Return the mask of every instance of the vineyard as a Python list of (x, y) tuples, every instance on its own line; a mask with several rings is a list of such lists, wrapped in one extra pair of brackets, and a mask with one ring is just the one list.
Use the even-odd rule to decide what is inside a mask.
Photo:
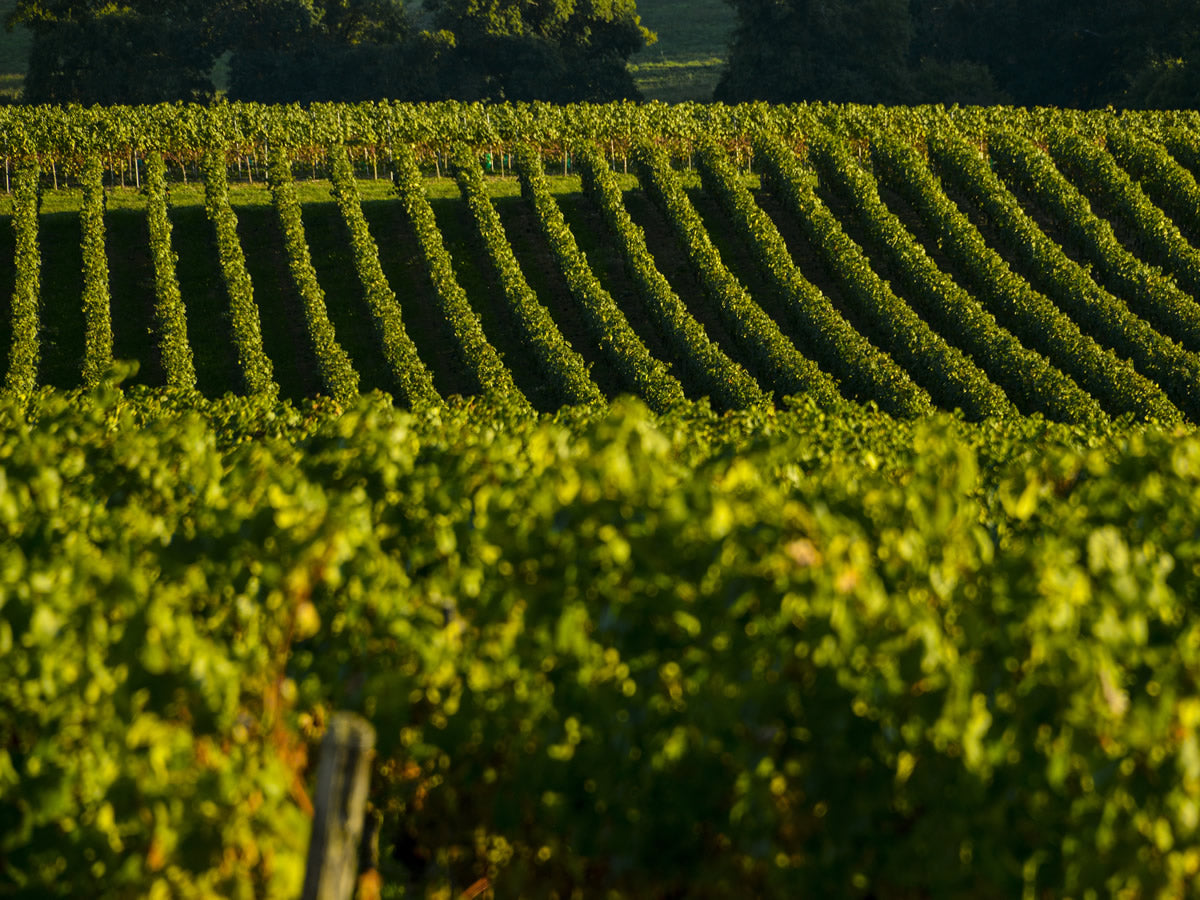
[(1077, 423), (1124, 416), (1167, 423), (1195, 420), (1200, 409), (1200, 253), (1194, 248), (1197, 185), (1187, 159), (1197, 151), (1185, 118), (939, 111), (842, 112), (816, 108), (611, 106), (571, 108), (368, 105), (307, 110), (250, 106), (6, 113), (6, 256), (14, 260), (3, 364), (10, 390), (94, 386), (114, 357), (137, 360), (144, 385), (197, 388), (206, 395), (276, 393), (295, 401), (321, 394), (343, 402), (376, 387), (411, 409), (452, 396), (505, 398), (542, 412), (633, 393), (658, 412), (705, 396), (723, 410), (804, 393), (825, 405), (872, 403), (900, 418), (960, 409), (969, 420), (1018, 413)]
[(380, 845), (363, 853), (392, 897), (664, 897), (795, 896), (930, 897), (1195, 896), (1200, 879), (1200, 436), (1200, 114), (746, 105), (491, 106), (451, 104), (0, 109), (0, 373), (0, 896), (272, 896), (300, 896), (315, 746), (333, 710), (361, 712), (379, 732), (369, 805)]

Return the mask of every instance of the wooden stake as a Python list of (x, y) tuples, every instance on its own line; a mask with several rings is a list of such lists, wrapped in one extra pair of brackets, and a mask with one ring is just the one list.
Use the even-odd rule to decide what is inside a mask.
[(355, 887), (364, 816), (369, 784), (371, 760), (375, 744), (375, 731), (367, 721), (354, 714), (336, 713), (331, 718), (321, 749), (312, 836), (310, 840), (302, 900), (350, 900)]

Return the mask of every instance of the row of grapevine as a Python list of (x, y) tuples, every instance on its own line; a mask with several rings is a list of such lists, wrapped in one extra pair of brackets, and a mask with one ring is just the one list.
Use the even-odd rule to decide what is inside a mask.
[(649, 144), (638, 144), (633, 156), (641, 186), (661, 208), (688, 254), (705, 290), (721, 313), (725, 326), (735, 337), (742, 351), (767, 380), (765, 386), (780, 395), (807, 394), (823, 405), (834, 406), (841, 403), (838, 387), (832, 379), (792, 344), (774, 321), (752, 298), (732, 273), (726, 268), (703, 223), (670, 165), (665, 151)]
[(393, 166), (397, 194), (420, 247), (422, 263), (433, 288), (434, 296), (455, 337), (456, 349), (472, 372), (484, 395), (494, 400), (510, 398), (523, 407), (527, 402), (497, 352), (484, 333), (478, 316), (471, 307), (465, 292), (457, 280), (450, 255), (445, 246), (431, 206), (426, 196), (414, 155), (408, 144), (397, 144), (393, 150)]
[(505, 233), (503, 225), (487, 194), (478, 164), (466, 147), (461, 147), (453, 160), (456, 179), (473, 218), (476, 232), (500, 282), (507, 306), (523, 339), (530, 348), (543, 377), (554, 386), (561, 400), (568, 404), (583, 404), (603, 401), (603, 395), (590, 376), (582, 358), (564, 337), (548, 311), (538, 300), (527, 282)]
[(13, 223), (16, 242), (14, 291), (11, 310), (12, 322), (12, 342), (5, 382), (6, 389), (23, 396), (31, 394), (37, 387), (40, 352), (39, 316), (41, 256), (38, 241), (38, 183), (39, 171), (36, 163), (30, 162), (17, 171)]
[(290, 169), (290, 161), (283, 147), (276, 146), (271, 150), (269, 178), (272, 197), (282, 232), (292, 280), (301, 299), (309, 335), (316, 353), (322, 382), (330, 396), (343, 403), (349, 403), (358, 393), (359, 378), (348, 355), (338, 341), (326, 307), (324, 292), (318, 281), (312, 262), (301, 213), (301, 209)]
[(16, 161), (39, 155), (47, 172), (57, 165), (76, 170), (81, 159), (99, 154), (112, 172), (136, 180), (138, 157), (153, 150), (164, 153), (183, 175), (212, 148), (224, 147), (237, 159), (265, 161), (267, 146), (284, 145), (297, 157), (316, 163), (330, 144), (348, 144), (373, 166), (398, 143), (410, 144), (423, 159), (439, 162), (459, 145), (506, 154), (519, 144), (528, 142), (544, 153), (561, 157), (574, 144), (592, 142), (612, 158), (623, 159), (637, 142), (650, 136), (680, 158), (707, 140), (715, 140), (738, 153), (739, 164), (755, 136), (767, 132), (798, 140), (806, 134), (815, 118), (844, 125), (848, 133), (885, 126), (893, 133), (919, 138), (936, 119), (954, 120), (973, 132), (1003, 123), (1034, 131), (1066, 122), (1092, 137), (1117, 127), (1183, 135), (1196, 120), (1180, 113), (1092, 112), (1067, 119), (1056, 110), (1027, 111), (1001, 107), (944, 109), (936, 107), (889, 110), (849, 105), (675, 104), (622, 102), (557, 106), (543, 103), (497, 103), (462, 102), (414, 103), (380, 101), (360, 103), (316, 103), (309, 106), (224, 103), (207, 106), (180, 104), (98, 107), (0, 106), (0, 155)]
[[(1177, 421), (1180, 414), (1157, 386), (1110, 350), (1100, 346), (1054, 303), (1013, 270), (987, 242), (972, 222), (945, 194), (924, 162), (895, 142), (885, 142), (876, 147), (876, 163), (882, 168), (889, 184), (908, 199), (940, 244), (942, 250), (969, 278), (972, 287), (1002, 324), (1027, 346), (1042, 353), (1092, 395), (1110, 415), (1130, 414), (1143, 418)], [(930, 135), (928, 147), (946, 177), (971, 198), (1004, 189), (980, 153), (959, 135), (944, 129)]]
[(618, 373), (629, 390), (643, 398), (653, 410), (662, 412), (685, 400), (683, 387), (662, 362), (654, 358), (628, 321), (624, 313), (596, 276), (576, 241), (549, 189), (542, 167), (541, 157), (527, 144), (517, 148), (516, 157), (522, 192), (533, 209), (539, 226), (565, 279), (572, 296), (583, 314), (588, 331)]
[(232, 331), (244, 387), (250, 394), (278, 394), (278, 386), (274, 380), (273, 366), (263, 347), (260, 312), (254, 299), (252, 282), (246, 266), (245, 256), (237, 230), (237, 219), (229, 200), (225, 157), (223, 153), (211, 150), (203, 159), (206, 216), (214, 228), (222, 275), (228, 298)]
[(384, 274), (379, 260), (378, 247), (370, 233), (361, 206), (361, 201), (345, 148), (341, 145), (332, 145), (328, 151), (332, 174), (333, 194), (349, 232), (355, 266), (367, 302), (371, 310), (382, 347), (395, 381), (408, 405), (415, 408), (425, 404), (441, 402), (431, 374), (420, 358), (416, 347), (404, 326), (400, 305)]
[(651, 311), (662, 338), (670, 346), (678, 361), (678, 366), (690, 383), (699, 385), (722, 406), (732, 409), (743, 408), (763, 403), (767, 400), (751, 375), (738, 363), (730, 359), (710, 338), (659, 270), (646, 244), (643, 230), (630, 217), (624, 205), (620, 191), (604, 159), (594, 145), (586, 144), (576, 152), (576, 163), (581, 172), (584, 190), (599, 210), (620, 250), (627, 270), (636, 283), (643, 301)]
[[(947, 338), (967, 352), (1025, 413), (1039, 412), (1057, 421), (1080, 422), (1105, 416), (1096, 401), (1042, 355), (1023, 346), (980, 302), (938, 267), (925, 250), (882, 200), (874, 177), (862, 167), (843, 158), (838, 165), (826, 166), (820, 172), (832, 189), (841, 193), (852, 207), (870, 238), (873, 250), (890, 261), (918, 312)], [(891, 134), (872, 135), (873, 146), (898, 140)], [(893, 153), (904, 154), (903, 145), (893, 145)], [(913, 153), (908, 165), (922, 165)], [(793, 156), (783, 158), (795, 165)]]
[(1170, 275), (1141, 261), (1118, 240), (1111, 225), (1090, 211), (1084, 195), (1057, 179), (1040, 181), (1037, 195), (1048, 202), (1050, 212), (1057, 218), (1068, 213), (1071, 217), (1068, 227), (1093, 264), (1138, 315), (1190, 351), (1200, 350), (1200, 305), (1179, 286), (1194, 293), (1200, 284), (1200, 253), (1191, 247), (1176, 227), (1102, 148), (1082, 137), (1062, 129), (1050, 129), (1047, 134), (1051, 154), (1090, 191), (1102, 198), (1130, 227), (1139, 252), (1156, 258)]
[(1172, 229), (1177, 221), (1193, 235), (1200, 235), (1200, 187), (1194, 175), (1174, 158), (1162, 144), (1127, 129), (1115, 128), (1108, 129), (1106, 136), (1106, 147), (1119, 164), (1136, 179), (1135, 186), (1150, 195), (1155, 203), (1170, 215)]
[(765, 105), (678, 104), (618, 102), (602, 104), (497, 103), (462, 102), (412, 103), (383, 101), (358, 103), (315, 103), (309, 106), (226, 103), (209, 105), (171, 104), (125, 107), (0, 106), (0, 155), (16, 158), (41, 155), (47, 162), (71, 163), (86, 155), (103, 154), (112, 167), (129, 167), (141, 152), (162, 151), (182, 166), (200, 159), (208, 149), (219, 146), (241, 155), (264, 158), (267, 146), (281, 145), (307, 158), (320, 156), (329, 144), (354, 144), (377, 157), (398, 143), (408, 143), (429, 159), (449, 155), (462, 143), (476, 149), (510, 150), (523, 142), (560, 157), (572, 144), (589, 141), (605, 147), (612, 156), (623, 156), (640, 139), (650, 134), (683, 153), (703, 137), (745, 142), (748, 136), (764, 129), (794, 130), (797, 116), (788, 108)]
[[(1174, 126), (1163, 129), (1161, 136), (1164, 148), (1192, 179), (1196, 180), (1196, 175), (1200, 170), (1200, 141), (1197, 140), (1195, 128), (1197, 123), (1189, 127)], [(1191, 214), (1197, 215), (1194, 209)]]
[(83, 280), (82, 299), (86, 323), (85, 354), (83, 369), (83, 382), (85, 387), (94, 388), (113, 362), (113, 338), (108, 265), (106, 251), (104, 218), (105, 196), (102, 180), (102, 166), (98, 157), (90, 157), (84, 164), (82, 175), (83, 197), (81, 211)]
[[(757, 206), (746, 186), (739, 180), (726, 154), (711, 144), (699, 154), (700, 172), (705, 190), (716, 197), (729, 219), (753, 252), (761, 268), (768, 273), (775, 290), (787, 301), (785, 309), (795, 332), (804, 336), (805, 347), (822, 368), (838, 379), (843, 390), (862, 403), (872, 399), (885, 411), (904, 418), (928, 413), (932, 406), (928, 393), (916, 385), (904, 370), (854, 329), (820, 290), (810, 283), (795, 264), (784, 240), (771, 218)], [(789, 178), (780, 169), (787, 165), (772, 152), (789, 153), (779, 142), (755, 145), (755, 154), (776, 186)]]
[(154, 262), (156, 293), (156, 314), (159, 337), (159, 349), (168, 386), (183, 389), (193, 389), (197, 386), (192, 349), (189, 342), (186, 324), (186, 310), (181, 294), (176, 270), (177, 256), (172, 245), (172, 227), (168, 214), (165, 166), (161, 153), (154, 153), (147, 159), (147, 216), (150, 239), (150, 247)]
[[(1200, 346), (1200, 306), (1177, 285), (1174, 276), (1200, 270), (1200, 258), (1171, 222), (1103, 149), (1085, 138), (1056, 127), (1045, 132), (1051, 158), (1036, 155), (1038, 186), (1034, 195), (1055, 220), (1062, 223), (1102, 277), (1136, 314), (1188, 349)], [(1167, 255), (1182, 268), (1169, 274), (1143, 261), (1123, 245), (1109, 222), (1094, 213), (1086, 196), (1063, 175), (1067, 173), (1105, 204), (1132, 229), (1131, 237), (1142, 254), (1157, 256)], [(1017, 184), (1027, 185), (1024, 165), (1015, 176)]]
[[(944, 409), (962, 409), (971, 419), (1003, 413), (1013, 409), (1007, 398), (972, 361), (937, 334), (876, 274), (867, 257), (808, 183), (795, 178), (773, 183), (791, 213), (821, 255), (826, 268), (843, 287), (857, 319), (877, 345), (888, 352)], [(842, 145), (818, 125), (809, 135), (809, 155), (822, 171), (842, 169), (851, 164)]]
[[(1132, 360), (1140, 373), (1154, 380), (1177, 407), (1196, 419), (1200, 413), (1200, 359), (1166, 337), (1101, 286), (1033, 221), (1005, 186), (997, 190), (981, 192), (976, 198), (999, 232), (1022, 255), (1056, 300), (1084, 329), (1124, 357)], [(1040, 203), (1050, 206), (1058, 214), (1070, 208), (1083, 215), (1076, 192), (1054, 167), (1049, 158), (1028, 141), (1011, 132), (997, 130), (989, 133), (989, 154), (1008, 175), (1036, 194)]]

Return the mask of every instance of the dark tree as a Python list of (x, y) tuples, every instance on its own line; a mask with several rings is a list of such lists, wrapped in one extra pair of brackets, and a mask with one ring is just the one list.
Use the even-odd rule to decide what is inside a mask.
[(896, 103), (911, 100), (914, 92), (909, 56), (912, 27), (907, 0), (730, 0), (740, 19), (731, 44), (729, 66), (718, 87), (715, 98), (729, 102), (756, 99), (780, 102), (811, 100)]
[(1200, 0), (728, 0), (738, 11), (739, 23), (731, 47), (729, 67), (716, 96), (724, 100), (903, 102), (1009, 103), (1082, 107), (1113, 105), (1194, 106), (1200, 74)]
[(475, 99), (543, 100), (560, 102), (609, 100), (637, 97), (638, 93), (626, 65), (631, 55), (654, 38), (641, 24), (632, 0), (425, 0), (437, 26), (454, 35), (455, 50), (446, 72), (447, 96)]
[(210, 99), (215, 93), (212, 76), (217, 59), (228, 60), (230, 98), (271, 102), (378, 99), (537, 99), (553, 101), (604, 100), (638, 96), (626, 62), (653, 37), (638, 20), (633, 0), (426, 0), (437, 32), (420, 32), (413, 27), (402, 0), (126, 0), (19, 0), (8, 24), (29, 26), (35, 34), (25, 98), (34, 102), (127, 103)]
[(965, 59), (986, 65), (1000, 87), (1018, 104), (1096, 107), (1118, 100), (1153, 53), (1152, 46), (1171, 0), (981, 0), (977, 2), (925, 3), (927, 21), (923, 23), (933, 45), (929, 55), (942, 59)]
[(27, 25), (34, 34), (24, 92), (26, 102), (147, 103), (177, 99), (203, 101), (212, 97), (211, 73), (217, 53), (209, 40), (203, 14), (206, 4), (197, 0), (148, 0), (120, 5), (82, 0), (19, 0), (7, 23)]
[(1200, 45), (1196, 38), (1200, 17), (1198, 0), (913, 0), (916, 40), (921, 54), (944, 63), (969, 61), (986, 67), (1001, 90), (1011, 101), (1023, 105), (1052, 105), (1084, 108), (1144, 104), (1153, 95), (1194, 105), (1195, 94), (1187, 94), (1188, 71)]
[(408, 52), (420, 49), (406, 44), (412, 28), (399, 0), (224, 0), (209, 14), (220, 43), (231, 51), (229, 96), (233, 99), (267, 102), (298, 102), (375, 99), (410, 95), (403, 87), (411, 78), (413, 61)]

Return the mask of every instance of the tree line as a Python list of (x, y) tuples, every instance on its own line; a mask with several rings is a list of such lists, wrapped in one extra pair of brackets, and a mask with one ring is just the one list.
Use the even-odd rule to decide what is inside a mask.
[[(219, 83), (228, 99), (273, 102), (391, 99), (602, 101), (639, 97), (627, 64), (631, 56), (655, 39), (638, 18), (635, 0), (88, 0), (19, 0), (6, 25), (28, 27), (34, 36), (25, 87), (26, 102), (135, 103), (214, 100)], [(726, 69), (713, 98), (722, 101), (913, 103), (926, 102), (1070, 106), (1191, 107), (1200, 91), (1200, 0), (727, 0), (738, 13)]]
[(730, 46), (729, 64), (715, 94), (716, 99), (732, 102), (754, 99), (781, 102), (809, 100), (874, 103), (1001, 103), (1089, 108), (1113, 107), (1195, 107), (1200, 89), (1200, 0), (728, 0), (737, 10), (739, 23)]
[(30, 28), (33, 38), (24, 92), (25, 102), (140, 103), (213, 100), (221, 81), (228, 99), (267, 102), (351, 101), (386, 98), (407, 99), (602, 101), (636, 97), (637, 91), (626, 65), (629, 56), (654, 37), (638, 20), (634, 0), (432, 0), (414, 9), (401, 0), (128, 0), (119, 4), (97, 0), (20, 0), (5, 24)]

